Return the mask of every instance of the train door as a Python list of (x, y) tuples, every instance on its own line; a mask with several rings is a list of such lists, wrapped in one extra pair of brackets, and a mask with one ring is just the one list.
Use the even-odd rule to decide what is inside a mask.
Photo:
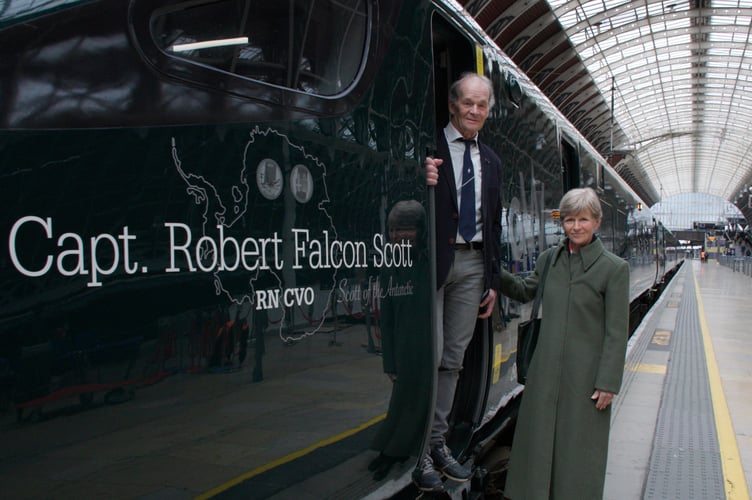
[[(473, 432), (479, 425), (487, 397), (488, 387), (491, 344), (489, 321), (479, 321), (476, 325), (473, 339), (465, 353), (464, 368), (461, 372), (453, 407), (449, 420), (450, 432), (447, 438), (449, 447), (457, 454), (461, 454), (467, 447)], [(483, 73), (483, 56), (479, 48), (467, 35), (437, 12), (432, 19), (433, 68), (436, 126), (439, 134), (450, 119), (448, 105), (449, 86), (465, 72), (474, 72)]]

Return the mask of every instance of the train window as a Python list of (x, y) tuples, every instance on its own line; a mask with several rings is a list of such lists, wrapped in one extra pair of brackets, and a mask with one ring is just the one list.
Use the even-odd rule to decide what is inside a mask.
[(167, 54), (205, 67), (310, 94), (332, 96), (343, 93), (355, 82), (365, 58), (368, 39), (369, 5), (368, 0), (325, 0), (314, 2), (299, 0), (270, 2), (249, 0), (218, 0), (201, 2), (191, 1), (159, 9), (152, 16), (150, 26), (153, 38), (158, 47)]
[(575, 145), (566, 140), (562, 139), (561, 142), (561, 163), (562, 178), (565, 192), (573, 188), (581, 187), (580, 170), (580, 162), (577, 149)]

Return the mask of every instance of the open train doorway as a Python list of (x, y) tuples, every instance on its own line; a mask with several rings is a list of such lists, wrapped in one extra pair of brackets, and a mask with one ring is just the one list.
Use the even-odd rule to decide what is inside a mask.
[(476, 71), (475, 45), (456, 27), (451, 24), (439, 14), (434, 14), (432, 21), (433, 51), (434, 85), (434, 92), (436, 116), (436, 126), (439, 130), (445, 126), (449, 120), (448, 97), (450, 84), (464, 73)]
[[(491, 349), (490, 324), (488, 320), (477, 321), (472, 341), (465, 352), (464, 368), (460, 374), (452, 411), (449, 417), (449, 432), (446, 443), (457, 457), (465, 456), (474, 431), (480, 423), (487, 396), (489, 373), (488, 367)], [(452, 24), (437, 12), (432, 20), (435, 113), (437, 133), (441, 133), (450, 119), (448, 100), (450, 85), (464, 73), (471, 72), (483, 73), (483, 55), (478, 46), (457, 26)]]

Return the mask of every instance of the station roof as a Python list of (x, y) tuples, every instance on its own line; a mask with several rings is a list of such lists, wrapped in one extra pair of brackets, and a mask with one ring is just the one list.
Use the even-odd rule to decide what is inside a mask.
[(606, 158), (649, 205), (676, 194), (705, 193), (727, 199), (741, 209), (748, 221), (752, 220), (752, 209), (748, 208), (748, 197), (752, 192), (752, 40), (752, 0), (459, 0), (460, 4)]

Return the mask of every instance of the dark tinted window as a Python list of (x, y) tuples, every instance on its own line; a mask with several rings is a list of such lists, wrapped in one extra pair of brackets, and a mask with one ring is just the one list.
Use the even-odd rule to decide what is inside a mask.
[(364, 60), (368, 34), (368, 0), (295, 0), (291, 1), (223, 0), (203, 3), (189, 2), (157, 11), (152, 18), (151, 28), (156, 44), (168, 54), (192, 62), (244, 77), (312, 94), (327, 96), (340, 94), (354, 83)]

